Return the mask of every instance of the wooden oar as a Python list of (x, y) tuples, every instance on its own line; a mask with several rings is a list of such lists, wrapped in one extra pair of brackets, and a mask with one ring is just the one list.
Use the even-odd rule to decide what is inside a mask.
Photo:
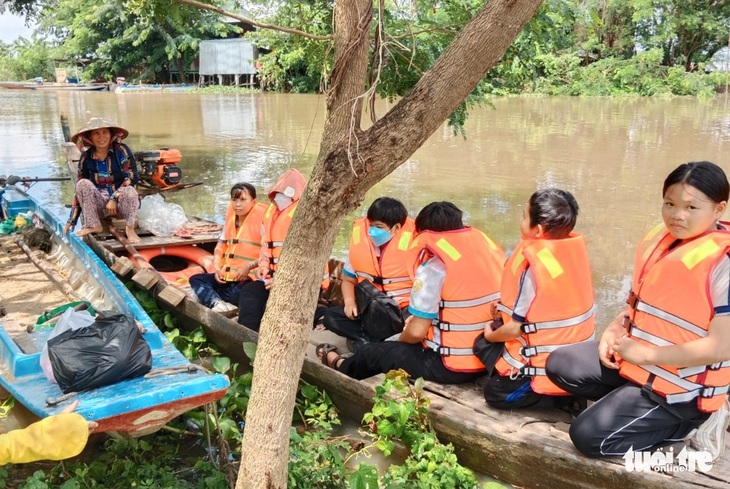
[[(134, 268), (139, 271), (132, 279), (136, 283), (146, 290), (150, 290), (157, 282), (164, 286), (163, 290), (159, 292), (158, 298), (162, 300), (171, 306), (176, 307), (182, 302), (186, 295), (183, 291), (176, 287), (169, 284), (159, 273), (115, 227), (110, 222), (109, 229), (110, 233), (122, 244), (130, 255), (130, 260)], [(145, 272), (151, 276), (144, 277)]]
[(123, 245), (126, 250), (130, 255), (130, 259), (135, 267), (135, 269), (148, 269), (152, 271), (163, 285), (167, 285), (167, 282), (141, 254), (136, 249), (114, 226), (111, 222), (109, 225), (109, 231), (119, 243)]

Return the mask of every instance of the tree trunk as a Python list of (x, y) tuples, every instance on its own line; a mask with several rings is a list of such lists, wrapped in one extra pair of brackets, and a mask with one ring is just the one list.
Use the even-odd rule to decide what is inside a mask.
[(495, 65), (543, 0), (490, 0), (456, 37), (449, 47), (406, 97), (367, 131), (361, 131), (362, 94), (365, 88), (372, 6), (371, 0), (349, 0), (335, 2), (335, 60), (327, 103), (327, 116), (319, 156), (288, 233), (283, 249), (276, 278), (263, 320), (254, 370), (253, 384), (242, 448), (242, 460), (236, 488), (285, 488), (287, 484), (288, 442), (295, 397), (323, 270), (343, 218), (360, 205), (366, 192), (410, 157), (462, 102), (488, 70)]
[(184, 56), (180, 55), (176, 60), (177, 67), (178, 71), (179, 83), (187, 83), (187, 78), (185, 62)]

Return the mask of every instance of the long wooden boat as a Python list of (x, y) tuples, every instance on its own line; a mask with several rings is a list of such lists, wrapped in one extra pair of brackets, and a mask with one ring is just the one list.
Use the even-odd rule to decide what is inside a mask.
[[(67, 257), (66, 268), (72, 265), (75, 272), (73, 283), (82, 286), (77, 293), (91, 300), (96, 308), (109, 309), (132, 316), (144, 330), (143, 337), (149, 345), (152, 353), (152, 370), (148, 375), (126, 380), (107, 386), (80, 392), (70, 398), (64, 396), (57, 384), (49, 383), (40, 367), (40, 351), (51, 330), (30, 332), (14, 323), (11, 317), (0, 317), (0, 385), (37, 416), (45, 417), (59, 412), (76, 399), (80, 401), (76, 412), (99, 424), (97, 432), (118, 432), (128, 436), (139, 436), (158, 430), (173, 418), (189, 410), (220, 399), (228, 389), (229, 381), (225, 375), (207, 373), (190, 363), (162, 334), (131, 293), (88, 246), (73, 234), (63, 237), (63, 222), (39, 204), (34, 198), (14, 188), (5, 191), (4, 207), (11, 217), (20, 212), (30, 212), (52, 233), (54, 245)], [(48, 401), (65, 399), (55, 404)], [(6, 290), (0, 292), (3, 296), (10, 291)], [(34, 306), (26, 302), (26, 308)]]
[(181, 84), (151, 84), (147, 85), (143, 84), (135, 85), (130, 85), (126, 84), (124, 85), (119, 85), (114, 89), (115, 93), (148, 92), (174, 92), (189, 91), (198, 88), (197, 85)]
[(31, 82), (0, 82), (0, 88), (13, 89), (19, 89), (34, 90), (36, 84)]
[[(442, 442), (453, 444), (460, 463), (506, 482), (527, 488), (577, 488), (594, 487), (622, 489), (633, 487), (655, 489), (696, 487), (701, 488), (725, 488), (730, 480), (730, 450), (714, 464), (711, 472), (628, 472), (622, 458), (602, 460), (585, 458), (572, 446), (567, 433), (572, 417), (566, 412), (554, 410), (536, 410), (501, 411), (490, 408), (484, 401), (481, 382), (458, 385), (443, 385), (426, 381), (425, 388), (431, 400), (430, 421)], [(236, 322), (201, 305), (194, 298), (144, 270), (135, 271), (127, 258), (129, 249), (108, 233), (87, 236), (88, 244), (106, 264), (123, 276), (132, 275), (137, 286), (152, 293), (160, 307), (173, 313), (182, 327), (192, 330), (202, 325), (209, 339), (217, 344), (225, 354), (238, 361), (244, 361), (242, 342), (258, 342), (258, 334)], [(330, 332), (313, 331), (302, 371), (302, 378), (325, 389), (343, 414), (358, 420), (372, 408), (375, 389), (383, 380), (382, 374), (363, 380), (355, 380), (323, 365), (316, 357), (315, 346), (326, 341), (346, 349), (345, 341)], [(218, 237), (217, 231), (200, 232), (188, 238), (152, 236), (138, 231), (141, 242), (133, 246), (137, 249), (172, 249), (179, 246), (197, 246), (212, 252)], [(72, 169), (78, 157), (74, 147), (67, 146), (67, 162)], [(190, 222), (190, 228), (205, 229), (206, 223)]]
[[(658, 488), (725, 488), (730, 478), (730, 451), (716, 463), (709, 473), (691, 472), (630, 472), (625, 469), (623, 459), (598, 460), (586, 458), (574, 449), (567, 433), (572, 417), (567, 413), (555, 410), (524, 410), (509, 412), (492, 409), (485, 404), (480, 382), (463, 385), (443, 385), (427, 382), (425, 387), (431, 400), (430, 421), (442, 441), (453, 444), (460, 461), (470, 467), (516, 485), (525, 487), (570, 488), (601, 487), (623, 489), (627, 487)], [(257, 342), (258, 335), (233, 320), (213, 312), (185, 294), (168, 303), (170, 285), (141, 280), (157, 297), (161, 307), (173, 312), (181, 324), (193, 328), (202, 325), (208, 335), (227, 355), (242, 361), (242, 342)], [(327, 390), (341, 412), (358, 419), (371, 408), (375, 387), (383, 381), (381, 375), (361, 381), (352, 379), (321, 364), (314, 353), (314, 345), (325, 342), (345, 344), (332, 333), (314, 331), (303, 367), (302, 378)], [(113, 239), (102, 236), (89, 236), (89, 246), (110, 266), (118, 265), (125, 253), (124, 247)], [(142, 237), (141, 246), (176, 246), (175, 238), (164, 244), (164, 238)], [(205, 246), (207, 241), (200, 239), (198, 245)]]
[(35, 88), (37, 90), (71, 91), (108, 91), (110, 86), (106, 83), (92, 83), (88, 84), (80, 83), (43, 83), (41, 84), (37, 84)]

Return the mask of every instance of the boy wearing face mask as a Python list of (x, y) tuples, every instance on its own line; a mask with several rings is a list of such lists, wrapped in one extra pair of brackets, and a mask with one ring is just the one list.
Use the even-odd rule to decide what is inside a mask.
[(269, 288), (277, 267), (284, 240), (301, 196), (306, 185), (306, 181), (303, 175), (296, 169), (290, 169), (283, 173), (269, 191), (268, 196), (272, 203), (264, 215), (262, 227), (262, 243), (256, 271), (256, 279), (248, 283), (241, 288), (239, 299), (239, 310), (238, 323), (258, 332), (269, 295)]
[[(356, 285), (365, 280), (369, 281), (379, 290), (397, 302), (404, 321), (407, 313), (413, 280), (409, 277), (409, 267), (407, 253), (413, 237), (414, 221), (408, 217), (406, 208), (400, 201), (387, 197), (380, 197), (373, 202), (368, 210), (366, 218), (355, 221), (351, 237), (348, 256), (343, 271), (341, 288), (345, 307), (332, 307), (325, 310), (323, 322), (325, 328), (339, 335), (354, 340), (356, 347), (365, 342), (385, 340), (387, 338), (364, 326), (356, 301)], [(395, 335), (401, 331), (392, 331)]]

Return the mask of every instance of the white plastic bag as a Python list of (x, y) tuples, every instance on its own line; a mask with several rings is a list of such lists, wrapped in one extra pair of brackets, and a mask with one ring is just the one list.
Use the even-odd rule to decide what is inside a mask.
[[(68, 330), (76, 330), (90, 325), (95, 322), (95, 317), (91, 315), (86, 311), (75, 311), (71, 308), (65, 310), (58, 320), (47, 340), (49, 340)], [(43, 347), (40, 359), (40, 365), (47, 379), (53, 383), (57, 383), (54, 376), (48, 352), (47, 343)]]
[(153, 234), (157, 236), (171, 236), (185, 225), (187, 218), (182, 207), (176, 204), (170, 203), (166, 203), (160, 194), (147, 195), (142, 199), (141, 206), (137, 214), (140, 228), (145, 229)]

